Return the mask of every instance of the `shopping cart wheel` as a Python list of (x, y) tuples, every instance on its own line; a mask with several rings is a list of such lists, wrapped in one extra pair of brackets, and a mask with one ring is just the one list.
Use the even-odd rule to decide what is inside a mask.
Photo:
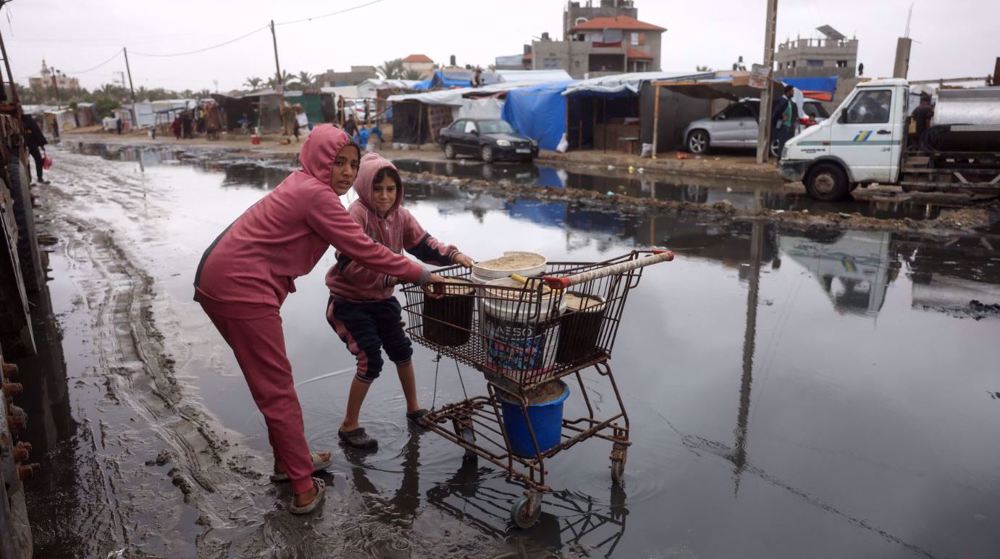
[(612, 481), (617, 485), (621, 485), (624, 474), (624, 469), (627, 458), (627, 446), (620, 443), (614, 443), (611, 458), (611, 473)]
[(528, 495), (524, 495), (515, 500), (511, 510), (511, 516), (512, 520), (517, 527), (521, 529), (528, 529), (535, 525), (539, 519), (541, 514), (541, 496), (535, 492)]

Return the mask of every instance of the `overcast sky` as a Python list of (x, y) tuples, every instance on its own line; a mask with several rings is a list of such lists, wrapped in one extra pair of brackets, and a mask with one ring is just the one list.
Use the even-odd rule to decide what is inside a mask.
[[(225, 91), (240, 86), (248, 76), (270, 77), (275, 72), (270, 32), (264, 28), (272, 18), (277, 22), (298, 20), (364, 4), (373, 0), (163, 0), (13, 0), (0, 10), (0, 25), (16, 80), (22, 83), (39, 71), (42, 58), (55, 67), (79, 78), (83, 87), (92, 88), (117, 79), (125, 64), (121, 57), (88, 72), (127, 45), (135, 85), (176, 89), (207, 89)], [(383, 0), (344, 14), (276, 27), (281, 68), (294, 73), (304, 70), (314, 74), (330, 69), (347, 70), (350, 65), (374, 65), (413, 53), (423, 53), (442, 63), (453, 53), (461, 64), (490, 65), (496, 56), (521, 53), (522, 45), (546, 31), (559, 37), (565, 0)], [(688, 71), (700, 64), (724, 70), (741, 54), (748, 63), (762, 59), (765, 0), (636, 0), (640, 19), (668, 29), (663, 38), (662, 64), (664, 71)], [(988, 75), (993, 71), (995, 57), (1000, 56), (1000, 3), (996, 0), (915, 0), (911, 30), (913, 45), (910, 79)], [(859, 60), (865, 64), (867, 76), (891, 75), (896, 39), (904, 33), (910, 0), (784, 0), (779, 2), (778, 39), (818, 36), (814, 28), (825, 23), (859, 40)], [(189, 56), (155, 57), (147, 55), (191, 51), (226, 41), (260, 28), (259, 32), (220, 48)]]

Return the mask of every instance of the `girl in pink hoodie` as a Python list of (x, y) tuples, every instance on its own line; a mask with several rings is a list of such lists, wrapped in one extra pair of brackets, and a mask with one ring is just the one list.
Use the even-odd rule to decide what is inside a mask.
[(302, 166), (231, 224), (205, 251), (194, 278), (195, 297), (232, 349), (259, 410), (264, 415), (275, 460), (274, 481), (290, 480), (295, 494), (289, 511), (300, 514), (315, 510), (324, 495), (324, 484), (310, 475), (330, 465), (330, 452), (310, 453), (306, 440), (301, 409), (294, 386), (291, 368), (286, 354), (279, 308), (288, 294), (295, 291), (294, 278), (309, 273), (331, 244), (354, 261), (386, 274), (423, 284), (442, 281), (440, 276), (428, 273), (423, 267), (375, 242), (360, 227), (342, 205), (339, 197), (348, 191), (357, 175), (360, 152), (343, 131), (327, 124), (314, 128), (298, 155)]
[[(411, 344), (403, 329), (400, 304), (393, 295), (397, 274), (364, 267), (348, 254), (339, 251), (336, 264), (327, 273), (326, 282), (331, 294), (327, 309), (327, 320), (357, 359), (357, 370), (350, 389), (346, 415), (338, 433), (344, 443), (357, 448), (370, 449), (377, 447), (377, 441), (368, 436), (359, 425), (360, 409), (371, 383), (379, 376), (383, 364), (381, 348), (395, 364), (407, 403), (407, 419), (419, 425), (426, 411), (420, 408), (416, 393)], [(410, 212), (401, 206), (403, 198), (403, 185), (398, 171), (389, 161), (374, 153), (363, 156), (354, 188), (359, 197), (349, 208), (350, 215), (371, 238), (395, 253), (406, 251), (425, 262), (441, 266), (459, 264), (469, 267), (474, 261), (453, 246), (444, 245), (424, 230)]]

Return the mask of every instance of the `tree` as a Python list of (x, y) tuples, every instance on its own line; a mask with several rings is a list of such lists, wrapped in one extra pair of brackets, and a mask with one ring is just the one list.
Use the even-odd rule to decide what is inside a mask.
[(295, 76), (288, 72), (283, 70), (281, 74), (281, 82), (276, 81), (275, 77), (270, 78), (267, 82), (268, 87), (276, 89), (280, 86), (280, 87), (285, 88), (291, 83), (295, 80)]
[(248, 77), (244, 83), (250, 90), (255, 90), (259, 88), (263, 81), (260, 77)]
[(407, 80), (420, 80), (422, 76), (420, 72), (414, 69), (410, 69), (403, 72), (399, 78)]
[(397, 59), (386, 61), (380, 66), (375, 69), (384, 79), (399, 79), (403, 77), (404, 72), (404, 68), (402, 59), (398, 58)]
[(299, 84), (301, 84), (303, 88), (307, 88), (313, 86), (315, 83), (316, 78), (313, 75), (306, 71), (300, 71), (296, 78)]

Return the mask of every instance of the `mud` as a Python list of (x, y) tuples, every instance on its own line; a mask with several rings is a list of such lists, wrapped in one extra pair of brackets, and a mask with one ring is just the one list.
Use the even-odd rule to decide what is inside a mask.
[[(230, 353), (190, 298), (192, 273), (201, 251), (231, 220), (283, 177), (290, 163), (201, 150), (107, 150), (84, 146), (92, 155), (54, 150), (53, 185), (37, 190), (50, 244), (52, 309), (60, 331), (51, 341), (42, 407), (55, 411), (33, 436), (47, 440), (43, 475), (29, 491), (44, 557), (126, 557), (759, 557), (790, 556), (993, 557), (998, 546), (997, 463), (996, 367), (1000, 318), (988, 310), (1000, 304), (1000, 258), (995, 251), (997, 226), (975, 231), (985, 207), (915, 216), (905, 229), (841, 228), (859, 218), (821, 212), (831, 226), (779, 217), (802, 210), (760, 213), (740, 201), (707, 210), (651, 206), (580, 188), (562, 193), (501, 181), (410, 176), (407, 206), (432, 234), (474, 256), (520, 249), (544, 253), (550, 260), (590, 261), (655, 244), (677, 252), (676, 261), (650, 268), (629, 300), (612, 360), (618, 389), (633, 424), (624, 487), (610, 484), (607, 441), (585, 441), (550, 462), (542, 517), (535, 528), (521, 532), (509, 524), (510, 505), (522, 492), (495, 468), (464, 459), (461, 449), (438, 437), (408, 430), (400, 391), (389, 369), (371, 389), (361, 419), (381, 444), (376, 454), (358, 455), (335, 446), (354, 362), (325, 324), (323, 274), (333, 255), (329, 253), (281, 310), (311, 446), (335, 450), (323, 512), (306, 520), (287, 514), (288, 487), (270, 485), (267, 436)], [(485, 391), (481, 375), (415, 347), (420, 401), (429, 408)], [(584, 373), (597, 410), (616, 405), (616, 393), (599, 373)], [(983, 310), (982, 318), (957, 318), (956, 307)], [(566, 412), (578, 413), (583, 403), (571, 393)]]

